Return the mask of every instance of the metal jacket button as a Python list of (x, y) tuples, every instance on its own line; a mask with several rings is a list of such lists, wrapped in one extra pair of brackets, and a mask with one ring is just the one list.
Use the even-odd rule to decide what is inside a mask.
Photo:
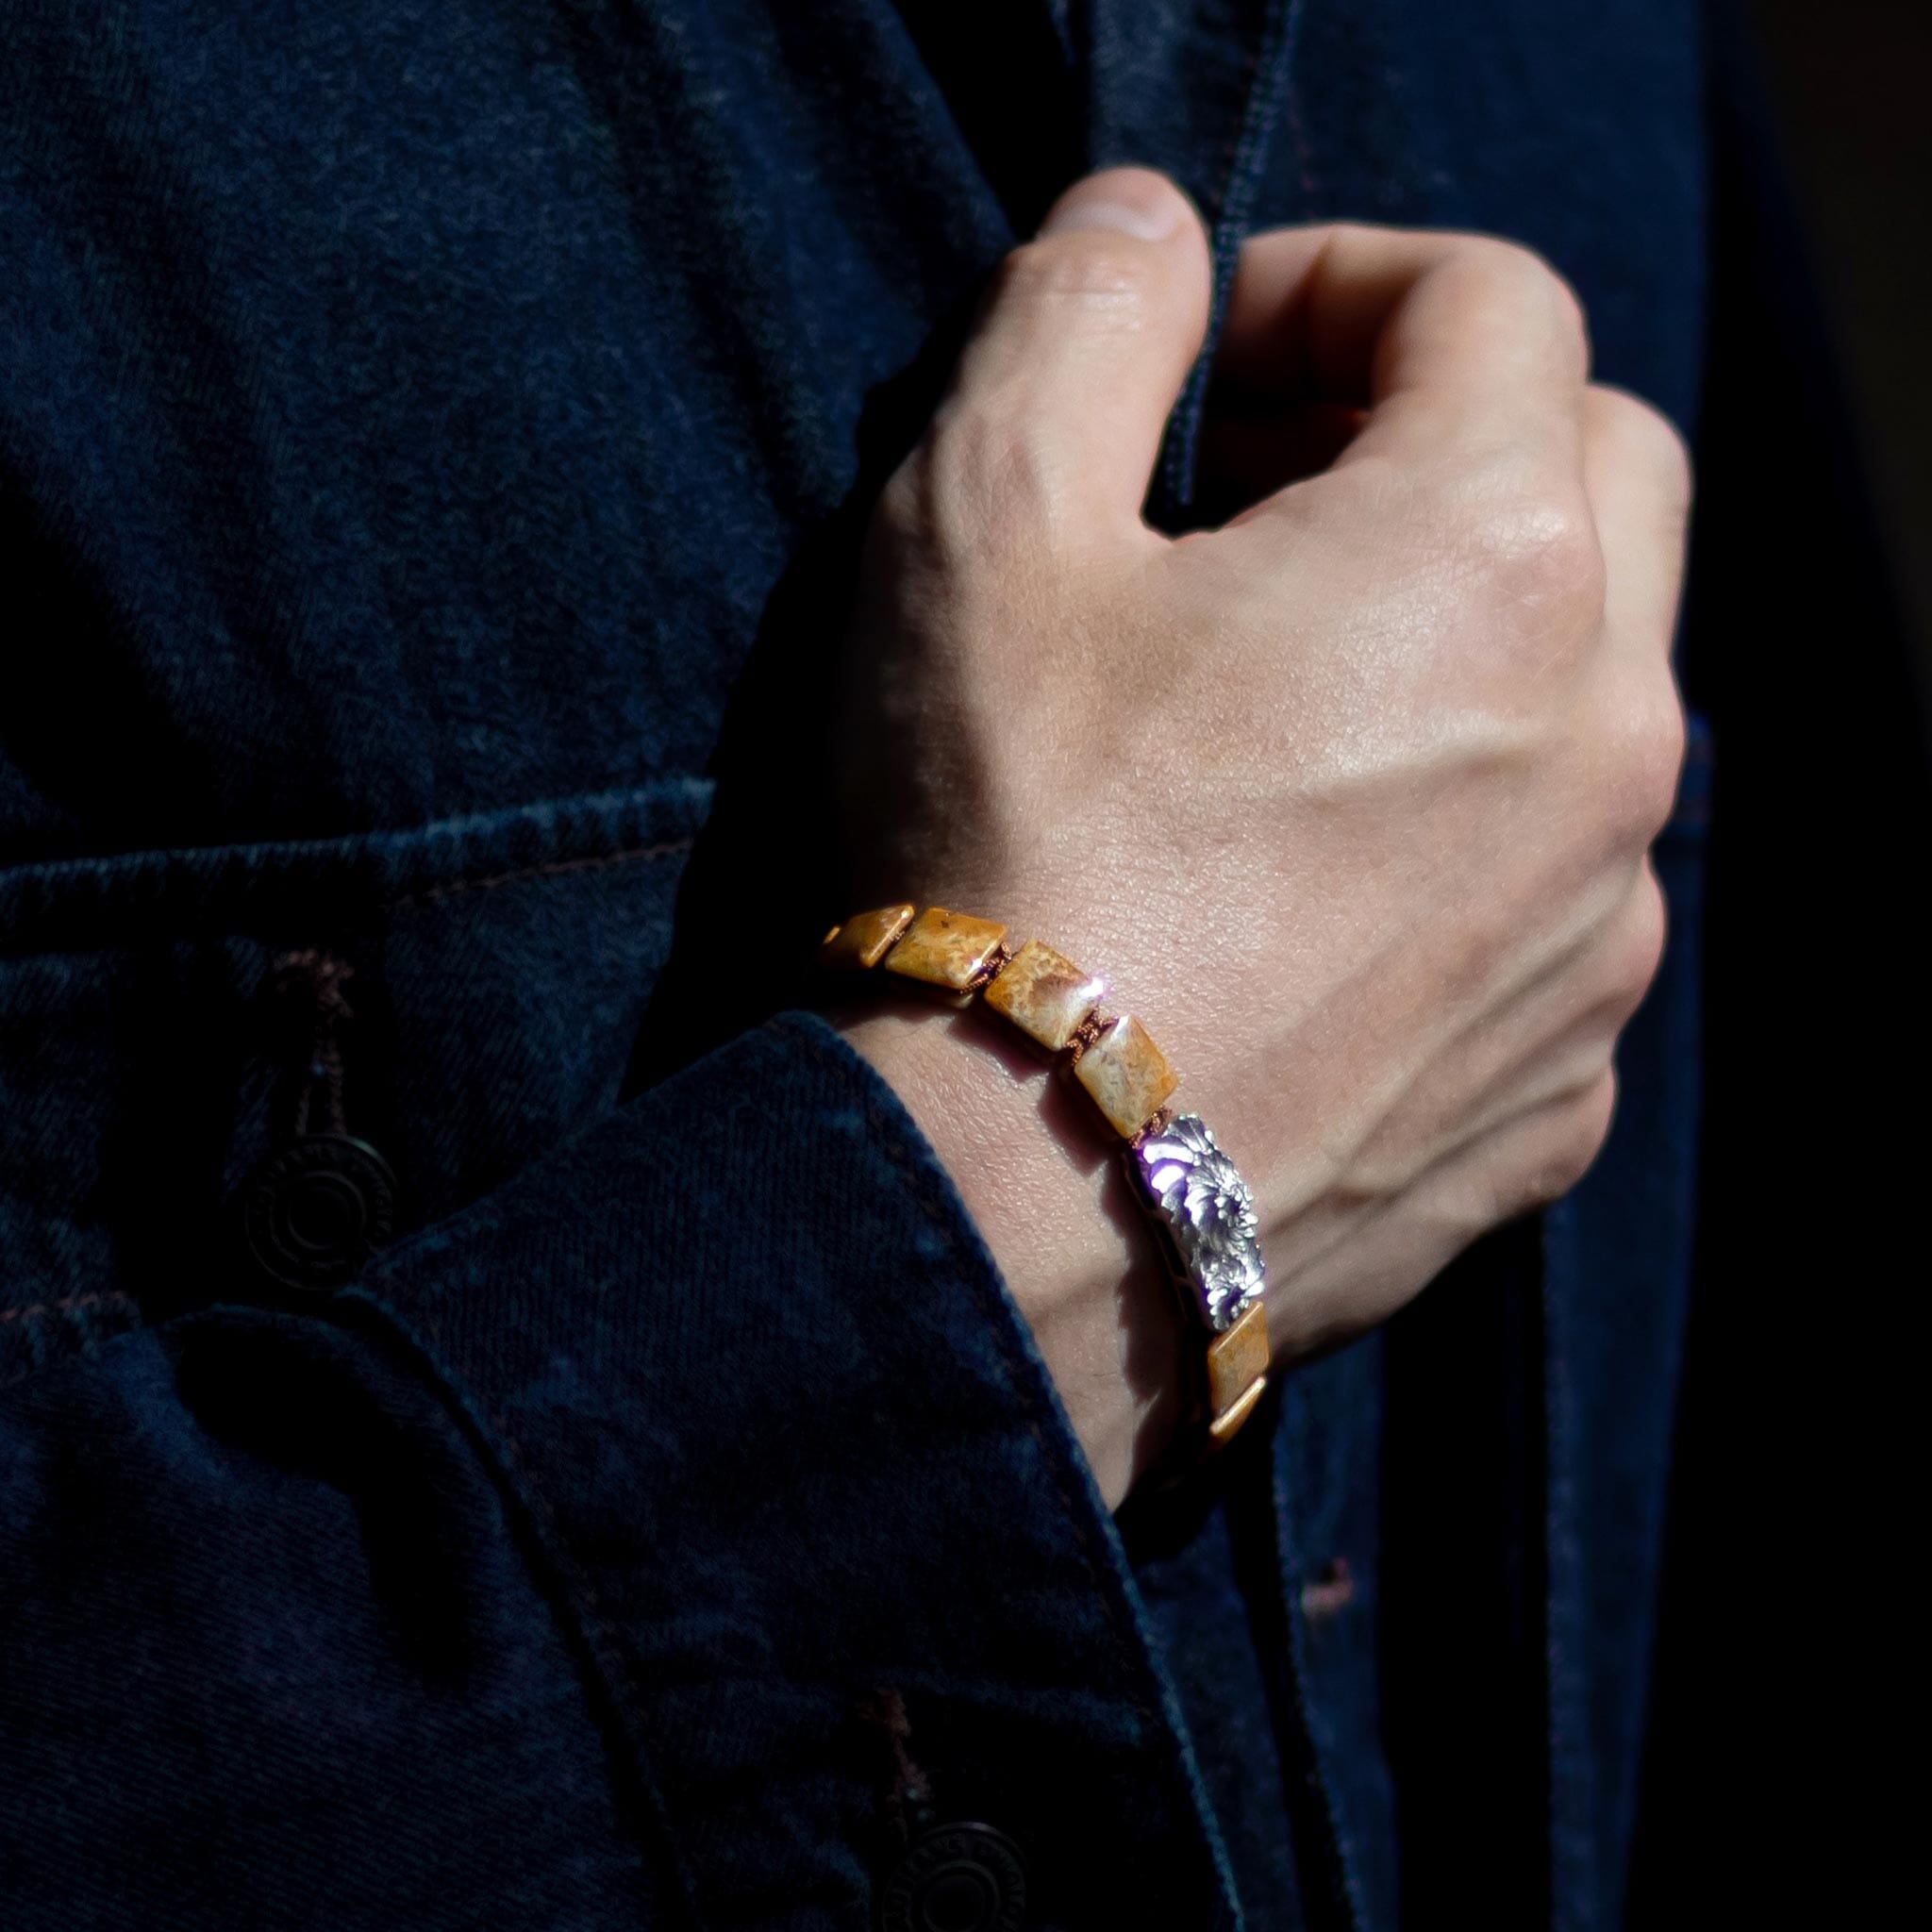
[(881, 1932), (1022, 1932), (1025, 1914), (1024, 1867), (1016, 1846), (1003, 1834), (984, 1824), (967, 1823), (928, 1827), (911, 1844), (887, 1880), (878, 1899)]
[(259, 1163), (244, 1185), (242, 1200), (245, 1238), (258, 1265), (276, 1282), (298, 1291), (331, 1291), (349, 1282), (391, 1231), (395, 1184), (389, 1165), (372, 1146), (346, 1135), (308, 1135)]

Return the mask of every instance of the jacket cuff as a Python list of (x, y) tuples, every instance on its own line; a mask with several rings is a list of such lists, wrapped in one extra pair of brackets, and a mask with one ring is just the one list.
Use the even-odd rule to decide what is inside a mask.
[[(600, 1661), (704, 1922), (845, 1923), (900, 1857), (908, 1801), (924, 1780), (940, 1818), (990, 1823), (1021, 1847), (1034, 1923), (1214, 1924), (1229, 1911), (1173, 1695), (1150, 1652), (1121, 1548), (1025, 1327), (950, 1181), (888, 1084), (821, 1019), (793, 1012), (728, 1042), (455, 1218), (385, 1257), (362, 1288), (409, 1328), (466, 1402), (563, 1574), (582, 1639)], [(903, 1708), (911, 1776), (876, 1712)]]

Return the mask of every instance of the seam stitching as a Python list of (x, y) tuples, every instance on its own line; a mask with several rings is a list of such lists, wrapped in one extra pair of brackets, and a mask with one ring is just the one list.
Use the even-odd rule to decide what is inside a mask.
[(549, 1524), (558, 1566), (617, 1694), (635, 1724), (641, 1727), (644, 1703), (627, 1648), (591, 1581), (575, 1558), (565, 1527), (543, 1485), (537, 1478), (529, 1457), (494, 1407), (482, 1409), (499, 1442), (507, 1463)]
[(538, 878), (574, 874), (690, 852), (694, 842), (694, 836), (678, 840), (623, 849), (614, 853), (554, 860), (472, 879), (459, 879), (385, 900), (385, 909), (399, 910)]

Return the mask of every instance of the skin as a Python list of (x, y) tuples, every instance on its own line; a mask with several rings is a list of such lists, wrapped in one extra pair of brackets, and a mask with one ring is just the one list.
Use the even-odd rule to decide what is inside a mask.
[[(1208, 245), (1191, 205), (1160, 175), (1117, 169), (1077, 184), (997, 275), (948, 398), (877, 507), (850, 653), (847, 815), (868, 904), (903, 895), (998, 918), (1108, 975), (1112, 1008), (1141, 1014), (1256, 1191), (1264, 1232), (1273, 1347), (1291, 1363), (1385, 1321), (1476, 1236), (1573, 1187), (1604, 1142), (1615, 1099), (1612, 1049), (1657, 970), (1665, 917), (1646, 852), (1671, 808), (1684, 741), (1668, 653), (1681, 577), (1690, 469), (1675, 432), (1641, 401), (1592, 382), (1576, 298), (1540, 258), (1493, 238), (1334, 225), (1261, 234), (1241, 254), (1216, 379), (1241, 405), (1208, 445), (1230, 521), (1175, 541), (1140, 514), (1164, 424), (1207, 327)], [(978, 1014), (958, 1021), (901, 1005), (849, 1019), (846, 1034), (896, 1088), (949, 1168), (1031, 1326), (1105, 1497), (1117, 1506), (1174, 1429), (1183, 1335), (1096, 1122)]]

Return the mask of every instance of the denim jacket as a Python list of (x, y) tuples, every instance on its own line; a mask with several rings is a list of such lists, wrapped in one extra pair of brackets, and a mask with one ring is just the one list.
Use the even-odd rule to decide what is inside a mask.
[[(1639, 1774), (1666, 1460), (1692, 1225), (1703, 745), (1658, 855), (1673, 926), (1662, 975), (1622, 1049), (1623, 1106), (1601, 1163), (1557, 1208), (1484, 1241), (1384, 1332), (1296, 1371), (1211, 1484), (1111, 1519), (978, 1233), (899, 1102), (768, 964), (823, 907), (810, 752), (864, 505), (917, 428), (985, 272), (1078, 172), (1125, 159), (1173, 172), (1209, 220), (1223, 288), (1244, 233), (1325, 215), (1503, 230), (1547, 252), (1589, 305), (1599, 373), (1693, 422), (1705, 295), (1706, 72), (1691, 0), (295, 0), (260, 9), (199, 0), (9, 0), (0, 71), (0, 1923), (10, 1928), (393, 1928), (1319, 1927), (1618, 1923)], [(1200, 383), (1176, 410), (1150, 513), (1186, 522)]]

